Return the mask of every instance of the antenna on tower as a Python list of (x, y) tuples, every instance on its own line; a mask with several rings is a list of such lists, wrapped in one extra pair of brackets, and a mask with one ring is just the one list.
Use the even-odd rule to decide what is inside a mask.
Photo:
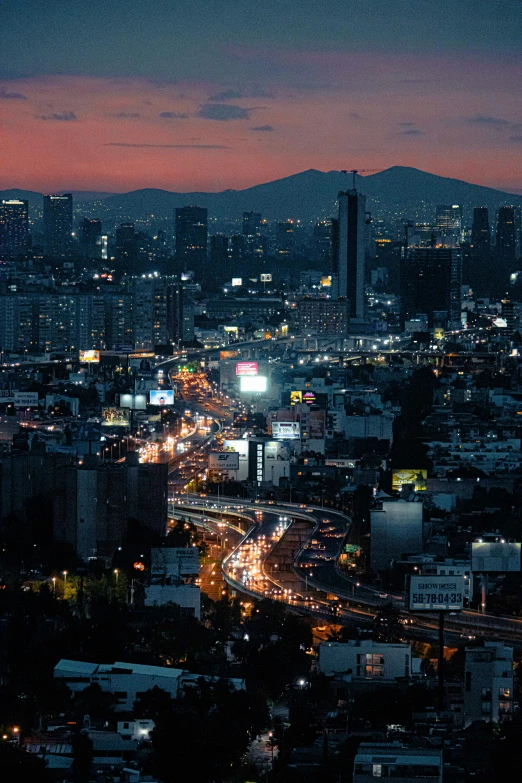
[(353, 169), (349, 172), (353, 175), (352, 187), (355, 191), (356, 187), (356, 177), (358, 170)]

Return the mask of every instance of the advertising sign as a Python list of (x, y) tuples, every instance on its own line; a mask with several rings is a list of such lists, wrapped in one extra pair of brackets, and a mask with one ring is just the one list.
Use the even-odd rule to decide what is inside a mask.
[(147, 399), (145, 394), (120, 394), (120, 407), (124, 408), (128, 408), (134, 410), (146, 410)]
[(309, 391), (303, 393), (302, 397), (302, 401), (307, 404), (311, 405), (315, 403), (316, 399), (315, 394), (316, 393)]
[(399, 491), (403, 485), (414, 485), (415, 491), (425, 491), (427, 488), (427, 469), (402, 469), (393, 471), (392, 476), (392, 490)]
[(223, 452), (209, 452), (209, 461), (208, 466), (210, 470), (232, 470), (236, 471), (239, 470), (239, 452), (225, 451)]
[(521, 569), (521, 543), (509, 541), (488, 542), (480, 541), (476, 541), (471, 543), (472, 567), (472, 571), (481, 573), (494, 572), (519, 572)]
[(151, 405), (160, 406), (166, 406), (174, 404), (174, 391), (171, 389), (167, 389), (163, 390), (150, 390), (149, 395), (149, 401)]
[(127, 426), (129, 423), (129, 410), (115, 407), (104, 407), (102, 410), (102, 416), (104, 420), (103, 425), (106, 426)]
[(290, 394), (290, 405), (292, 405), (301, 404), (303, 400), (303, 396), (302, 391), (291, 391)]
[(231, 350), (221, 350), (219, 356), (220, 360), (225, 360), (232, 359), (236, 358), (238, 354), (237, 351)]
[(238, 277), (234, 278), (232, 278), (232, 286), (234, 287), (238, 287), (242, 286), (242, 278)]
[(258, 376), (254, 377), (250, 376), (240, 376), (240, 392), (255, 393), (265, 392), (267, 389), (267, 378), (264, 376)]
[(100, 363), (100, 350), (79, 350), (79, 361), (85, 363)]
[(38, 392), (23, 392), (15, 391), (13, 395), (14, 399), (14, 403), (15, 407), (25, 408), (34, 407), (38, 407)]
[(272, 282), (272, 274), (270, 273), (264, 273), (260, 275), (260, 281), (263, 282)]
[(287, 440), (300, 440), (300, 422), (272, 422), (272, 436), (278, 440), (282, 439)]
[(464, 576), (428, 576), (411, 576), (410, 581), (409, 608), (416, 611), (453, 611), (462, 610), (464, 601)]
[(258, 362), (236, 362), (236, 376), (258, 376)]
[(164, 547), (164, 548), (151, 548), (151, 576), (159, 576), (174, 577), (196, 575), (199, 573), (199, 552), (197, 547)]

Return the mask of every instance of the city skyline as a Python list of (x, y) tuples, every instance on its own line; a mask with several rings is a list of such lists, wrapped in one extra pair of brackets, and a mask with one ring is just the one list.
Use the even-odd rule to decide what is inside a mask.
[(340, 4), (332, 0), (319, 12), (315, 5), (269, 2), (261, 10), (224, 2), (217, 10), (202, 0), (187, 6), (156, 1), (147, 16), (134, 0), (125, 4), (125, 15), (118, 4), (47, 2), (44, 16), (38, 2), (4, 3), (1, 39), (4, 65), (0, 70), (0, 108), (4, 133), (0, 187), (57, 192), (69, 189), (118, 192), (147, 187), (181, 191), (239, 189), (311, 168), (326, 170), (349, 168), (380, 170), (400, 164), (516, 193), (522, 192), (519, 161), (522, 144), (520, 57), (520, 4), (514, 0), (498, 0), (482, 10), (469, 0), (455, 4), (404, 1), (391, 7), (379, 0), (364, 4)]

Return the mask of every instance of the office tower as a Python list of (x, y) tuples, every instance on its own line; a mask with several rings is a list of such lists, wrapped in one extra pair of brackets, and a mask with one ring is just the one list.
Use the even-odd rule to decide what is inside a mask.
[(276, 256), (281, 259), (294, 257), (294, 244), (295, 240), (294, 233), (294, 222), (291, 220), (287, 220), (289, 221), (276, 223), (276, 235), (275, 239), (276, 245)]
[(349, 302), (345, 299), (307, 298), (303, 298), (298, 303), (298, 316), (299, 332), (304, 335), (310, 334), (315, 335), (321, 334), (330, 335), (342, 335), (348, 333), (349, 313)]
[(212, 264), (217, 271), (226, 270), (228, 264), (229, 258), (228, 252), (229, 240), (228, 236), (219, 234), (210, 236), (210, 259)]
[[(470, 285), (475, 295), (482, 296), (489, 296), (494, 294), (497, 287), (496, 282), (492, 279), (495, 275), (491, 262), (491, 240), (488, 207), (474, 207), (473, 219), (469, 249), (462, 245), (463, 257), (463, 282)], [(503, 292), (501, 287), (499, 293)]]
[(230, 256), (232, 264), (232, 271), (235, 273), (242, 271), (242, 265), (245, 258), (246, 245), (244, 236), (239, 234), (232, 234), (230, 241)]
[(101, 220), (84, 218), (80, 225), (79, 238), (79, 243), (82, 255), (87, 259), (91, 259), (95, 260), (101, 259), (102, 245), (102, 224)]
[(462, 278), (461, 267), (461, 249), (435, 248), (410, 248), (406, 257), (401, 260), (400, 293), (402, 322), (415, 317), (422, 313), (427, 315), (429, 325), (431, 329), (438, 317), (435, 313), (444, 312), (447, 324), (452, 328), (458, 328), (460, 324), (460, 314), (461, 306), (460, 299)]
[(347, 297), (350, 303), (350, 313), (352, 319), (363, 319), (365, 311), (365, 234), (366, 212), (366, 197), (354, 189), (338, 193), (339, 213), (339, 228), (337, 273), (338, 277), (338, 297)]
[(0, 202), (0, 257), (5, 257), (22, 255), (26, 252), (28, 245), (28, 232), (29, 228), (28, 213), (28, 204), (27, 200), (9, 199)]
[(487, 258), (490, 250), (490, 234), (489, 215), (487, 207), (474, 207), (471, 237), (471, 251), (473, 260)]
[(43, 200), (44, 255), (51, 258), (66, 258), (71, 255), (72, 245), (73, 213), (73, 199), (71, 194), (63, 194), (61, 195), (44, 195)]
[(175, 209), (175, 244), (177, 261), (183, 263), (183, 269), (203, 268), (207, 258), (207, 209), (194, 206), (187, 206)]
[(135, 227), (133, 223), (122, 223), (116, 230), (116, 248), (115, 256), (116, 264), (122, 272), (135, 272), (137, 264), (138, 248), (137, 236), (135, 232)]
[(133, 279), (131, 287), (133, 298), (133, 313), (132, 318), (134, 347), (140, 349), (150, 349), (157, 345), (166, 345), (169, 340), (167, 312), (167, 289), (168, 283), (167, 278), (144, 275)]
[(435, 223), (436, 227), (442, 236), (444, 245), (456, 246), (460, 243), (462, 236), (462, 208), (458, 205), (438, 205), (436, 208), (436, 218)]
[(513, 207), (509, 206), (501, 206), (498, 211), (498, 218), (496, 232), (496, 241), (495, 252), (496, 260), (502, 272), (510, 273), (516, 271), (516, 242), (515, 219), (515, 211)]
[(400, 263), (402, 247), (402, 242), (384, 238), (377, 238), (375, 241), (375, 266), (378, 268), (386, 267), (388, 271), (388, 290), (397, 292), (399, 288), (400, 272)]
[(332, 220), (328, 220), (315, 223), (312, 235), (310, 259), (314, 262), (325, 265), (324, 272), (330, 271), (331, 267), (332, 247)]
[(167, 290), (167, 327), (169, 340), (174, 343), (193, 341), (194, 337), (194, 305), (183, 285), (180, 281), (179, 283), (169, 283)]
[(243, 212), (242, 234), (246, 237), (253, 237), (261, 233), (261, 227), (262, 217), (261, 213), (255, 212)]

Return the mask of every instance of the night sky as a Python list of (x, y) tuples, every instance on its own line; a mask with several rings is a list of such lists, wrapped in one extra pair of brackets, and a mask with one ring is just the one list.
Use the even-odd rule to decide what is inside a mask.
[(218, 190), (245, 187), (308, 169), (381, 169), (398, 164), (516, 192), (522, 192), (522, 1), (513, 0), (257, 0), (0, 0), (0, 188), (19, 187), (45, 191), (67, 189), (120, 191), (152, 186), (174, 190)]

